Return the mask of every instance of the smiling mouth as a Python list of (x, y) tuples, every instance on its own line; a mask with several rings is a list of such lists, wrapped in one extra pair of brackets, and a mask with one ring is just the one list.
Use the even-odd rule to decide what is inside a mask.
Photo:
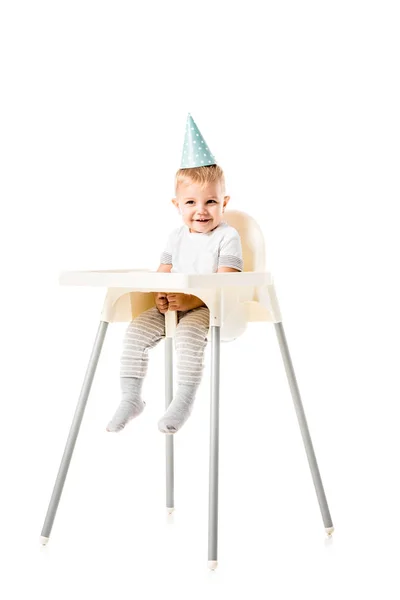
[(195, 221), (200, 222), (207, 222), (211, 219), (198, 219)]

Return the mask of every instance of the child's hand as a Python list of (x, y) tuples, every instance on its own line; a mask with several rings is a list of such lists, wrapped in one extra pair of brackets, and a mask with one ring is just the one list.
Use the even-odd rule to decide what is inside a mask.
[(160, 313), (164, 314), (168, 311), (169, 305), (166, 293), (158, 292), (154, 294), (154, 295), (156, 306)]
[(193, 296), (181, 293), (168, 293), (167, 298), (169, 306), (168, 305), (169, 310), (176, 311), (187, 311), (193, 309)]

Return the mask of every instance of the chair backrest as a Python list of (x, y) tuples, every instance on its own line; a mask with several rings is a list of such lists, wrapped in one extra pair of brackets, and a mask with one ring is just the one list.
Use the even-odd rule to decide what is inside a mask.
[(229, 210), (224, 213), (223, 220), (238, 231), (241, 239), (244, 265), (243, 271), (265, 271), (265, 249), (264, 238), (261, 230), (254, 218), (243, 212), (235, 210)]

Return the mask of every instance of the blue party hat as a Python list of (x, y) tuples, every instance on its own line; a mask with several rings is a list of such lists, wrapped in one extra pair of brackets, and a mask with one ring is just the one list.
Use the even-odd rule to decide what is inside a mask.
[(193, 119), (189, 113), (187, 118), (185, 136), (180, 169), (199, 167), (204, 166), (215, 165), (216, 161), (214, 156), (209, 149), (202, 135)]

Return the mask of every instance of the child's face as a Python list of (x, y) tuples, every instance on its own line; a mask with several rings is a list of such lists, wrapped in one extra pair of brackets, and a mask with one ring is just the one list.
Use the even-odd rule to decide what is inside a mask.
[(193, 233), (205, 233), (209, 232), (218, 226), (222, 219), (222, 214), (230, 198), (229, 196), (223, 196), (222, 188), (220, 181), (209, 183), (202, 188), (199, 184), (189, 181), (188, 184), (181, 183), (178, 188), (177, 193), (177, 197), (172, 200), (173, 204), (177, 207), (185, 223)]

